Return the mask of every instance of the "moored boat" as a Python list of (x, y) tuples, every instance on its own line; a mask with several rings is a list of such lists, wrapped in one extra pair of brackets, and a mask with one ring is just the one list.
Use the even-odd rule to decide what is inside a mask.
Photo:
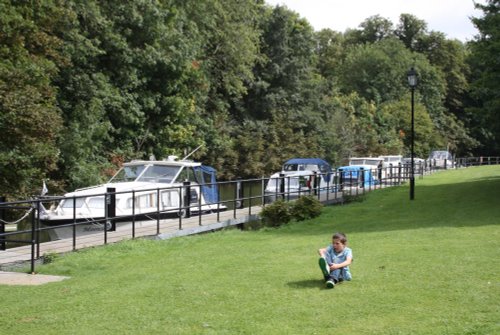
[(265, 190), (265, 194), (267, 199), (272, 201), (279, 197), (295, 198), (315, 191), (331, 191), (335, 185), (332, 185), (334, 172), (329, 163), (319, 158), (293, 158), (284, 163), (281, 171), (271, 175), (267, 183)]
[[(165, 160), (135, 160), (124, 164), (118, 172), (105, 184), (81, 189), (68, 193), (61, 197), (57, 205), (50, 209), (43, 208), (40, 214), (40, 219), (45, 226), (58, 226), (86, 222), (93, 227), (86, 230), (102, 230), (104, 223), (155, 219), (159, 216), (185, 216), (187, 212), (209, 212), (226, 209), (225, 205), (219, 204), (219, 196), (216, 181), (216, 172), (213, 168), (188, 160), (178, 160), (176, 156), (171, 156)], [(110, 200), (114, 202), (111, 211), (109, 204)]]

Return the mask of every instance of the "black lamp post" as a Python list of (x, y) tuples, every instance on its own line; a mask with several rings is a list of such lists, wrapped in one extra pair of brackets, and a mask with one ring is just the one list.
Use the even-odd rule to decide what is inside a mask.
[(415, 190), (414, 166), (414, 90), (417, 85), (418, 81), (418, 76), (416, 71), (412, 67), (407, 74), (408, 83), (411, 89), (411, 157), (410, 180), (410, 200), (414, 200)]

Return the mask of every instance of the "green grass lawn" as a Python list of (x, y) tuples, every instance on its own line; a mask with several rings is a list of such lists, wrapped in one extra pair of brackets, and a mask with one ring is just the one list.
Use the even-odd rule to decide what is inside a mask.
[[(340, 334), (500, 334), (500, 166), (489, 166), (442, 172), (417, 180), (415, 201), (409, 202), (408, 185), (370, 192), (364, 201), (342, 206), (325, 207), (322, 216), (313, 220), (290, 224), (281, 228), (256, 231), (231, 230), (164, 241), (137, 240), (76, 252), (59, 257), (55, 262), (37, 268), (41, 273), (71, 276), (70, 280), (39, 286), (0, 286), (0, 333), (5, 334)], [(345, 231), (354, 254), (353, 281), (338, 285), (332, 290), (325, 289), (321, 273), (317, 265), (317, 249), (327, 245), (335, 231)]]

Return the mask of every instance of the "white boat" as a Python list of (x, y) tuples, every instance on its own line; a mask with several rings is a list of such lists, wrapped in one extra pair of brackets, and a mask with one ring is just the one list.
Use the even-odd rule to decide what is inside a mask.
[(382, 155), (384, 156), (379, 156), (380, 159), (383, 159), (383, 163), (382, 163), (384, 168), (397, 167), (401, 164), (402, 164), (403, 157), (400, 155)]
[(431, 152), (428, 159), (429, 159), (430, 163), (433, 168), (440, 168), (444, 169), (449, 168), (453, 168), (455, 165), (452, 154), (449, 151), (445, 150), (437, 150)]
[[(97, 230), (102, 227), (105, 220), (116, 222), (124, 221), (156, 219), (160, 216), (184, 216), (188, 210), (192, 212), (210, 212), (228, 209), (224, 205), (220, 204), (214, 169), (197, 162), (186, 160), (178, 160), (176, 156), (171, 156), (165, 160), (136, 160), (126, 163), (106, 184), (80, 189), (64, 195), (56, 206), (48, 210), (44, 208), (39, 215), (43, 224), (49, 226), (55, 226), (79, 222), (86, 222), (93, 225), (94, 229), (86, 230)], [(115, 206), (109, 207), (106, 214), (106, 201), (111, 201), (115, 201)], [(111, 187), (114, 191), (108, 192)], [(186, 182), (190, 182), (189, 188)]]
[(385, 156), (371, 157), (354, 157), (349, 159), (349, 166), (357, 166), (372, 170), (373, 176), (380, 181), (383, 179), (389, 179), (397, 177), (400, 171), (398, 170), (402, 163), (402, 155), (383, 155)]
[(265, 194), (267, 199), (272, 201), (280, 197), (291, 198), (295, 198), (303, 195), (310, 194), (316, 191), (325, 192), (326, 189), (333, 190), (334, 186), (332, 175), (334, 174), (330, 165), (322, 159), (318, 158), (295, 158), (289, 160), (283, 164), (281, 171), (271, 175), (267, 183), (265, 190)]

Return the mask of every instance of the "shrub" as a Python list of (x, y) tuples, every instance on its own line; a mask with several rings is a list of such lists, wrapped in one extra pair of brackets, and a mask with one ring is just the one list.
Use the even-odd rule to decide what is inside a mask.
[(316, 197), (312, 196), (300, 196), (291, 206), (291, 214), (293, 218), (297, 221), (301, 221), (319, 216), (321, 213), (323, 205), (321, 203)]
[(277, 227), (288, 223), (292, 218), (290, 207), (289, 203), (285, 202), (286, 201), (280, 199), (267, 206), (263, 208), (260, 214), (264, 226), (271, 227)]

